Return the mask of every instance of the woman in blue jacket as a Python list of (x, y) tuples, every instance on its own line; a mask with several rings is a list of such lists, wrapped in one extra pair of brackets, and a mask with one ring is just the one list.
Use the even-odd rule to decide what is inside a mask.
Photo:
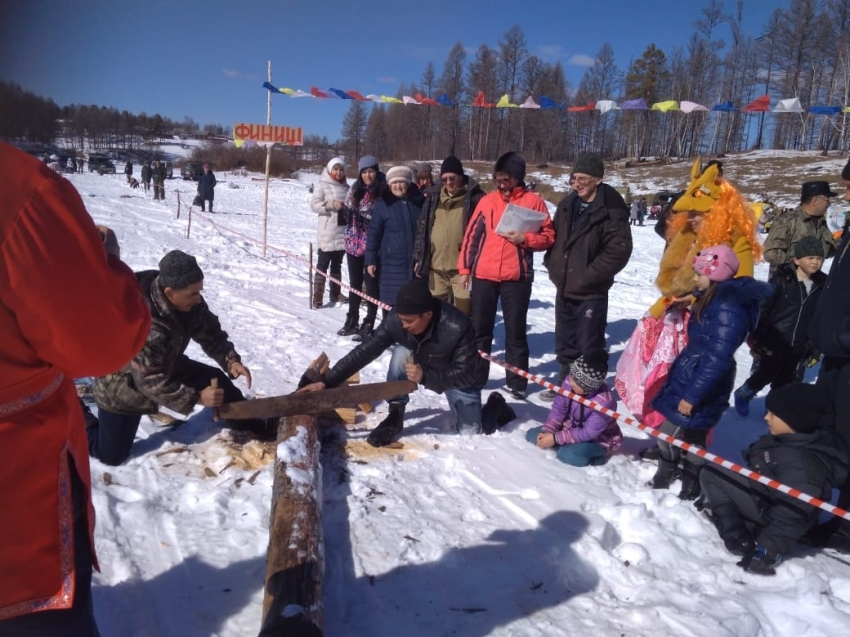
[(387, 171), (388, 188), (382, 192), (375, 205), (366, 242), (365, 263), (368, 274), (378, 279), (379, 300), (392, 306), (401, 287), (413, 278), (414, 248), (417, 224), (424, 201), (422, 193), (412, 182), (414, 178), (413, 171), (405, 166), (394, 166)]
[[(652, 407), (666, 418), (659, 431), (681, 440), (705, 448), (709, 430), (716, 425), (729, 405), (729, 399), (734, 386), (736, 368), (734, 354), (757, 324), (760, 302), (771, 294), (771, 287), (750, 277), (734, 278), (739, 268), (739, 261), (733, 250), (724, 244), (702, 249), (693, 259), (696, 303), (692, 306), (688, 332), (688, 344), (672, 364), (665, 383), (652, 402)], [(659, 467), (650, 485), (657, 490), (670, 487), (680, 456), (679, 449), (659, 439)], [(702, 464), (696, 456), (688, 455), (683, 460), (683, 475), (680, 499), (694, 500), (700, 494), (699, 475)]]

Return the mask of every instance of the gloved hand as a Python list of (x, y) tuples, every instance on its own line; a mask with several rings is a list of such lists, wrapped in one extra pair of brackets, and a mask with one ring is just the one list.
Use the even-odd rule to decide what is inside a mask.
[(776, 575), (774, 567), (782, 561), (782, 555), (768, 550), (762, 546), (758, 545), (753, 553), (742, 558), (737, 564), (748, 572), (761, 575)]

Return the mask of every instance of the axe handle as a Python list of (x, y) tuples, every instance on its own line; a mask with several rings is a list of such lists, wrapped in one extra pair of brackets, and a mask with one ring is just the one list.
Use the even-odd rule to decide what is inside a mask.
[[(215, 389), (219, 388), (218, 387), (218, 377), (213, 377), (210, 382), (210, 386)], [(216, 423), (219, 419), (219, 408), (213, 408), (213, 419)]]

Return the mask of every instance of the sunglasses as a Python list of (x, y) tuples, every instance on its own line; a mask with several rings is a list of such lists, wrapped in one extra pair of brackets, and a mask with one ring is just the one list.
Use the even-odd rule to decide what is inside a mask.
[(448, 175), (444, 177), (441, 177), (440, 181), (443, 183), (455, 183), (460, 182), (462, 178), (460, 176), (452, 175)]

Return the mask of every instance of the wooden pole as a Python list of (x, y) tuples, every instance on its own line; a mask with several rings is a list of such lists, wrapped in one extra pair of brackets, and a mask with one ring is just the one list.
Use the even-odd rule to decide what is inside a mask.
[(310, 265), (309, 270), (309, 278), (308, 282), (309, 290), (308, 307), (312, 309), (317, 309), (313, 306), (314, 286), (314, 280), (313, 249), (313, 245), (311, 241), (309, 244), (309, 261)]
[(263, 618), (259, 637), (321, 637), (323, 632), (322, 580), (324, 571), (322, 544), (320, 456), (316, 417), (299, 415), (281, 419), (278, 429), (278, 446), (293, 442), (288, 448), (290, 457), (286, 463), (279, 458), (275, 461), (269, 541), (264, 589)]
[(178, 190), (176, 194), (177, 194), (177, 204), (178, 202), (177, 210), (177, 214), (176, 218), (178, 219), (180, 218), (181, 200), (180, 195), (180, 191)]
[(190, 236), (190, 234), (192, 215), (192, 208), (191, 205), (188, 209), (188, 217), (187, 230), (187, 235), (186, 233), (187, 240)]
[[(270, 166), (270, 157), (272, 146), (270, 143), (266, 148), (267, 153), (265, 167), (265, 185), (263, 215), (263, 250), (262, 257), (266, 258), (267, 246), (268, 207), (269, 182)], [(271, 108), (272, 100), (271, 91), (267, 91), (268, 95), (267, 102), (267, 125), (271, 126)], [(272, 80), (271, 61), (268, 61), (268, 81), (270, 84)]]

